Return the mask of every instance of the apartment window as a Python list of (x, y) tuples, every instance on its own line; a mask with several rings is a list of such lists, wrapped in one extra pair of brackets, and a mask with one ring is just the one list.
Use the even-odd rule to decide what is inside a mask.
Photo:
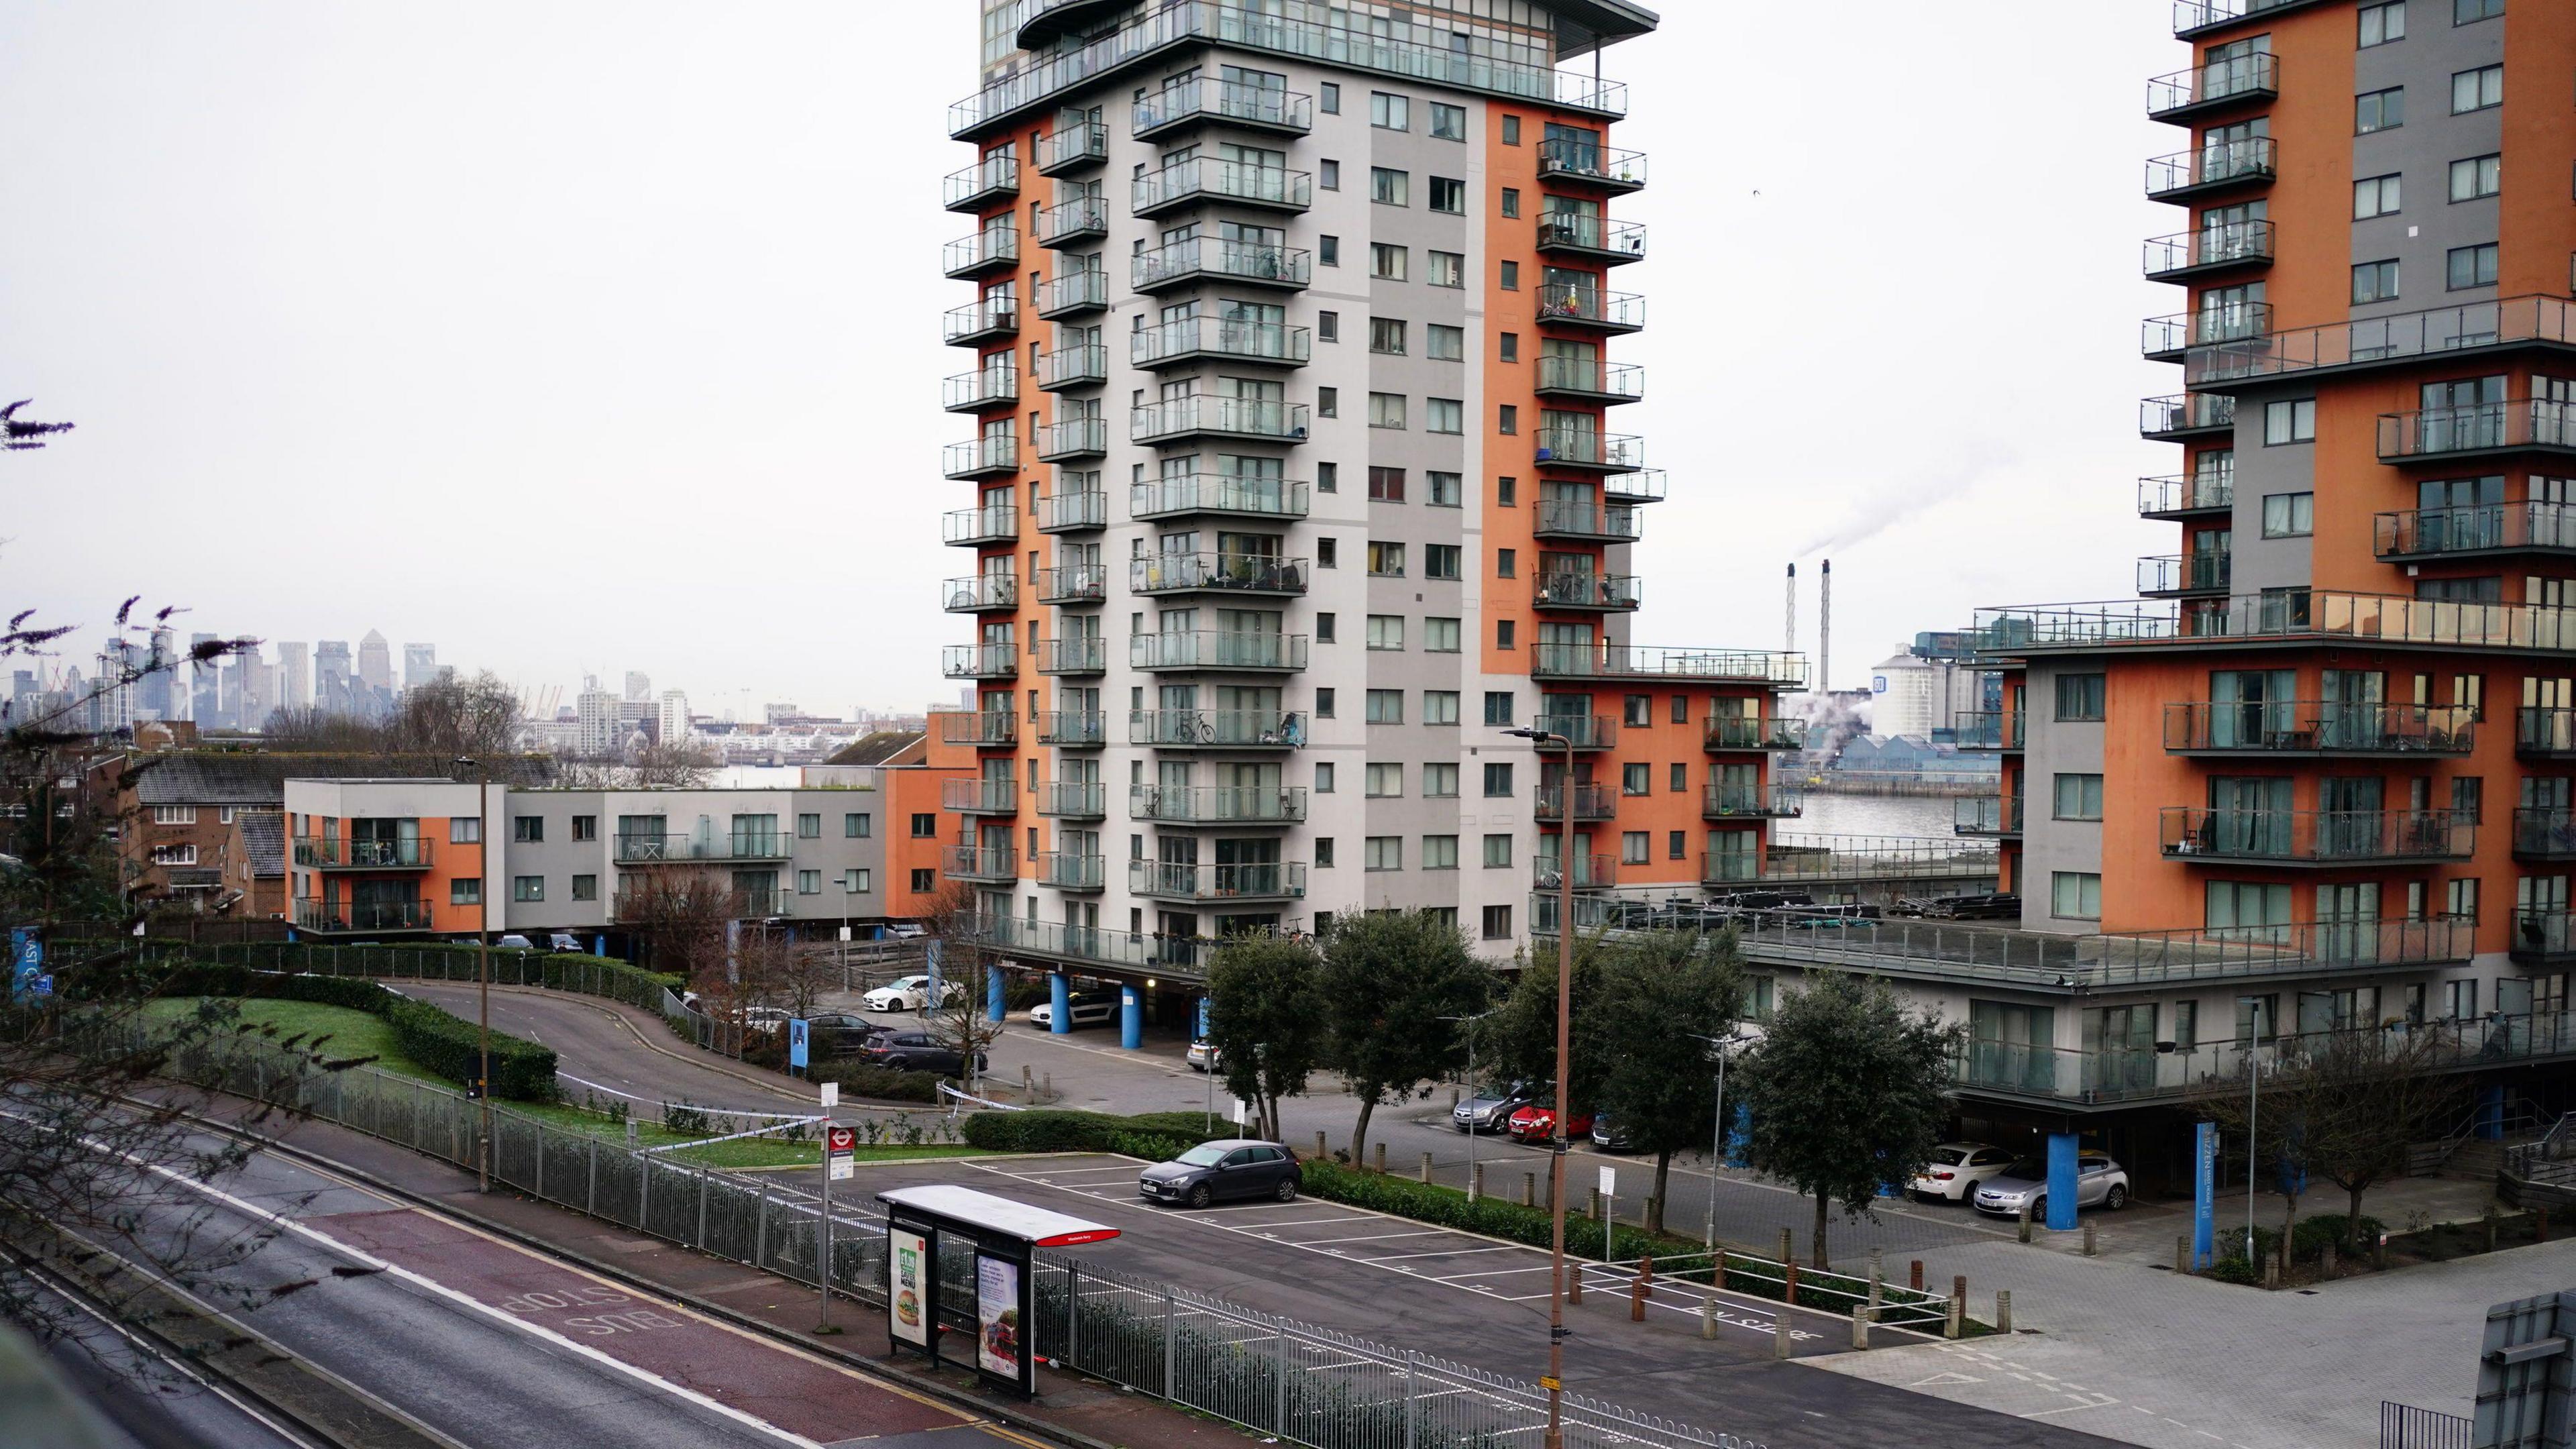
[(2479, 980), (2473, 978), (2445, 982), (2446, 1018), (2468, 1022), (2479, 1016)]
[(1627, 865), (1644, 865), (1650, 860), (1651, 833), (1644, 831), (1629, 831), (1621, 833), (1621, 863)]
[(1375, 354), (1403, 355), (1407, 350), (1406, 323), (1404, 319), (1384, 318), (1371, 318), (1369, 349)]
[(868, 893), (872, 891), (872, 870), (865, 868), (849, 868), (842, 877), (842, 887), (847, 894)]
[(1318, 236), (1318, 261), (1320, 265), (1328, 267), (1337, 267), (1339, 263), (1339, 236), (1327, 234)]
[(571, 818), (571, 839), (577, 842), (597, 840), (597, 817), (593, 815), (576, 815)]
[(2469, 776), (2454, 776), (2450, 783), (2450, 806), (2457, 817), (2466, 823), (2474, 825), (2483, 823), (2483, 811), (2482, 778)]
[(2101, 874), (2087, 872), (2052, 872), (2052, 916), (2065, 919), (2097, 920), (2101, 914)]
[(1463, 403), (1460, 399), (1426, 398), (1426, 433), (1457, 435), (1463, 433)]
[(1320, 111), (1325, 114), (1340, 114), (1340, 84), (1327, 82), (1321, 85), (1318, 103)]
[(1631, 694), (1623, 696), (1622, 720), (1625, 727), (1634, 728), (1648, 727), (1651, 723), (1652, 696), (1643, 694)]
[(1671, 724), (1686, 725), (1689, 721), (1689, 696), (1677, 694), (1670, 697), (1669, 704), (1669, 715)]
[(1501, 260), (1499, 266), (1499, 286), (1502, 291), (1518, 291), (1520, 286), (1519, 264), (1516, 260)]
[[(1497, 422), (1498, 434), (1505, 436), (1517, 435), (1518, 412), (1517, 405), (1501, 403), (1498, 407)], [(1512, 506), (1509, 495), (1515, 480), (1504, 478), (1501, 482), (1505, 496), (1501, 506)]]
[(513, 901), (518, 902), (540, 902), (544, 900), (544, 877), (540, 875), (522, 875), (513, 877)]
[(1496, 484), (1496, 506), (1500, 508), (1516, 507), (1516, 479), (1511, 477), (1499, 477)]
[(935, 869), (914, 869), (909, 872), (909, 891), (918, 894), (928, 894), (937, 890), (937, 873)]
[(1317, 396), (1316, 411), (1318, 416), (1324, 418), (1338, 418), (1338, 389), (1334, 387), (1319, 387)]
[(196, 822), (196, 807), (180, 806), (153, 806), (153, 824), (163, 826), (193, 826)]
[[(1454, 508), (1463, 506), (1463, 475), (1455, 472), (1431, 470), (1426, 472), (1427, 502), (1429, 506)], [(1442, 400), (1431, 398), (1430, 403), (1435, 410)], [(1437, 432), (1445, 429), (1434, 426), (1427, 430)], [(1457, 577), (1454, 570), (1447, 577)]]
[(2359, 95), (2356, 101), (2356, 134), (2366, 134), (2402, 126), (2404, 119), (2404, 87), (2393, 87)]
[(2405, 35), (2406, 0), (2386, 0), (2386, 3), (2364, 5), (2359, 12), (2358, 46), (2363, 49), (2402, 40)]
[(1401, 577), (1405, 574), (1405, 544), (1398, 542), (1369, 541), (1368, 546), (1368, 573), (1374, 576)]
[(1374, 502), (1404, 502), (1406, 497), (1406, 472), (1400, 468), (1371, 466), (1369, 470), (1369, 499)]
[(167, 866), (191, 866), (197, 864), (198, 848), (193, 842), (180, 844), (156, 845), (151, 850), (152, 864)]
[(1403, 866), (1402, 836), (1371, 836), (1364, 839), (1364, 870), (1372, 872), (1401, 870)]
[(1687, 833), (1679, 830), (1668, 831), (1667, 846), (1667, 858), (1676, 862), (1688, 859)]
[(1509, 619), (1497, 620), (1496, 629), (1496, 648), (1502, 650), (1516, 650), (1516, 622)]
[(1372, 614), (1367, 617), (1366, 634), (1366, 647), (1371, 650), (1401, 651), (1405, 646), (1405, 616)]
[(1376, 279), (1405, 280), (1408, 275), (1408, 251), (1404, 246), (1382, 243), (1371, 243), (1372, 275)]
[(1429, 208), (1435, 212), (1464, 214), (1466, 192), (1463, 180), (1434, 176), (1429, 179)]
[(797, 871), (797, 894), (802, 895), (819, 895), (821, 891), (821, 871), (808, 869)]
[(1318, 311), (1316, 321), (1316, 333), (1318, 340), (1328, 343), (1338, 342), (1338, 328), (1339, 316), (1338, 311)]
[(2451, 249), (2447, 254), (2447, 286), (2453, 290), (2490, 286), (2496, 285), (2498, 273), (2498, 245), (2491, 243)]
[(1340, 168), (1338, 159), (1321, 159), (1319, 164), (1318, 185), (1320, 189), (1331, 191), (1340, 189)]
[(1429, 134), (1435, 139), (1466, 141), (1467, 112), (1464, 107), (1437, 101), (1429, 103)]
[(1315, 638), (1317, 643), (1330, 643), (1337, 642), (1337, 614), (1332, 612), (1319, 612), (1315, 617)]
[(2502, 65), (2492, 65), (2477, 69), (2456, 73), (2452, 77), (2452, 114), (2462, 114), (2501, 105), (2503, 97), (2504, 69)]
[(1316, 540), (1316, 559), (1318, 568), (1333, 569), (1338, 568), (1338, 540), (1329, 536)]
[(1320, 687), (1316, 690), (1314, 712), (1318, 718), (1336, 718), (1337, 692), (1333, 687)]
[(2360, 304), (2395, 300), (2399, 294), (2399, 263), (2395, 258), (2354, 265), (2351, 270), (2352, 282), (2351, 301)]
[(1508, 868), (1512, 863), (1512, 836), (1508, 834), (1487, 834), (1482, 837), (1482, 863), (1485, 868)]
[(2473, 877), (2453, 878), (2445, 882), (2445, 912), (2473, 924), (2478, 920), (2480, 899), (2480, 879)]
[(1521, 215), (1521, 194), (1518, 188), (1501, 188), (1500, 197), (1501, 215), (1507, 219), (1518, 219)]
[(1517, 146), (1521, 144), (1521, 116), (1506, 114), (1501, 119), (1501, 143), (1508, 146)]
[(913, 839), (935, 839), (937, 835), (937, 815), (933, 813), (914, 813), (910, 819), (910, 834)]
[(1669, 765), (1668, 774), (1668, 791), (1672, 793), (1687, 793), (1689, 788), (1688, 781), (1688, 768), (1686, 764), (1676, 762)]
[(451, 905), (480, 905), (482, 881), (479, 877), (470, 878), (460, 877), (451, 879), (450, 884)]
[(2268, 538), (2305, 536), (2313, 534), (2313, 510), (2314, 496), (2312, 491), (2267, 495), (2263, 498), (2262, 515), (2262, 536)]
[(1453, 763), (1425, 763), (1421, 768), (1421, 793), (1424, 798), (1457, 798), (1459, 794), (1459, 767)]
[(1403, 394), (1371, 392), (1369, 396), (1368, 426), (1379, 429), (1402, 430), (1407, 426), (1407, 399)]
[(1463, 361), (1465, 334), (1463, 328), (1442, 324), (1429, 324), (1426, 329), (1426, 356), (1432, 360)]
[(1425, 579), (1456, 581), (1462, 578), (1463, 545), (1430, 544), (1425, 546)]
[(1436, 287), (1460, 288), (1464, 287), (1464, 254), (1432, 250), (1428, 254), (1427, 284)]
[(1397, 206), (1409, 206), (1409, 173), (1391, 168), (1371, 167), (1371, 199), (1374, 203)]
[(1335, 793), (1336, 775), (1333, 762), (1317, 762), (1314, 772), (1314, 789), (1316, 793), (1326, 794)]
[(1516, 578), (1516, 550), (1509, 548), (1496, 549), (1496, 577), (1501, 578)]
[(2359, 180), (2354, 183), (2354, 219), (2365, 219), (2400, 212), (2402, 205), (2402, 174), (2391, 174)]
[[(1336, 863), (1335, 839), (1331, 837), (1318, 837), (1312, 844), (1314, 866), (1319, 869), (1335, 868)], [(1316, 928), (1319, 933), (1328, 928), (1330, 912), (1318, 912)]]
[(857, 839), (870, 837), (872, 833), (872, 818), (870, 814), (855, 812), (844, 814), (844, 838)]
[[(822, 817), (820, 813), (800, 813), (797, 817), (797, 836), (801, 839), (820, 839), (822, 835)], [(583, 838), (579, 827), (581, 818), (576, 817), (575, 838)]]
[(2277, 401), (2265, 404), (2264, 441), (2266, 446), (2312, 442), (2315, 437), (2315, 399), (2298, 399)]
[(2053, 815), (2055, 819), (2077, 821), (2100, 821), (2103, 817), (2103, 775), (2097, 774), (2059, 773), (2054, 776)]
[[(1433, 726), (1458, 726), (1460, 722), (1460, 692), (1452, 690), (1425, 690), (1423, 698), (1423, 724)], [(1455, 795), (1454, 765), (1446, 766), (1426, 766), (1426, 793), (1432, 793), (1427, 789), (1429, 771), (1435, 768), (1448, 770), (1451, 774), (1451, 787), (1446, 793)]]
[(2056, 678), (2056, 719), (2063, 721), (2099, 721), (2105, 719), (2106, 675), (2093, 673), (2089, 674), (2063, 674)]
[(2454, 203), (2496, 196), (2500, 193), (2501, 167), (2500, 153), (2452, 161), (2449, 170), (2449, 199)]
[(1338, 493), (1338, 462), (1322, 461), (1316, 464), (1316, 482), (1317, 492), (1328, 493)]
[(1420, 868), (1424, 870), (1440, 870), (1453, 871), (1458, 869), (1458, 835), (1427, 835), (1422, 838)]
[(2454, 0), (2454, 25), (2463, 25), (2500, 17), (2505, 13), (2504, 0)]
[(1401, 724), (1404, 719), (1404, 692), (1399, 689), (1374, 689), (1367, 689), (1365, 696), (1366, 722), (1373, 724)]
[(2451, 679), (2450, 697), (2453, 705), (2469, 711), (2473, 721), (2483, 721), (2483, 675), (2453, 675)]
[(542, 843), (544, 839), (543, 818), (536, 816), (513, 816), (513, 841), (519, 843)]
[(1371, 125), (1378, 127), (1401, 131), (1409, 129), (1409, 98), (1401, 95), (1381, 92), (1371, 92)]
[[(1489, 762), (1483, 765), (1483, 793), (1486, 798), (1510, 798), (1513, 794), (1514, 765), (1507, 762)], [(1509, 722), (1510, 717), (1507, 710), (1504, 717), (1505, 723)], [(1494, 723), (1489, 713), (1488, 723)]]
[(461, 844), (475, 844), (481, 841), (481, 819), (477, 817), (455, 817), (450, 820), (450, 843)]
[[(1514, 706), (1515, 696), (1511, 691), (1486, 691), (1485, 696), (1484, 723), (1490, 726), (1512, 726), (1515, 722)], [(1510, 770), (1507, 764), (1503, 769)]]
[(1644, 763), (1627, 763), (1622, 765), (1621, 789), (1624, 796), (1645, 796), (1651, 793), (1651, 765)]

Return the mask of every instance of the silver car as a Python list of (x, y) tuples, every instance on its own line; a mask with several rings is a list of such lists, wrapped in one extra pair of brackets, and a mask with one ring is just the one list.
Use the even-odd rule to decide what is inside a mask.
[[(2045, 1220), (2048, 1167), (2043, 1158), (2022, 1158), (1980, 1186), (1974, 1194), (1974, 1205), (1980, 1213), (2017, 1218), (2027, 1201), (2033, 1220)], [(2078, 1208), (2098, 1206), (2115, 1211), (2125, 1206), (2131, 1192), (2126, 1171), (2105, 1153), (2087, 1152), (2078, 1157), (2077, 1200)]]

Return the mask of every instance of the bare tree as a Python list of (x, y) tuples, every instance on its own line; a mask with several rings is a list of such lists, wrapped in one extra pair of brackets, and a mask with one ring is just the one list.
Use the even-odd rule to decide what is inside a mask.
[(522, 733), (523, 703), (515, 690), (487, 670), (469, 679), (444, 678), (406, 691), (393, 716), (383, 726), (385, 748), (394, 753), (433, 757), (497, 757), (514, 751)]
[(711, 870), (670, 867), (626, 871), (616, 901), (615, 916), (637, 940), (643, 964), (652, 970), (680, 976), (701, 993), (712, 994), (727, 987), (727, 926), (744, 915), (747, 902), (726, 876)]
[(923, 917), (925, 944), (937, 942), (943, 998), (929, 1001), (925, 1010), (925, 1029), (940, 1045), (959, 1053), (963, 1063), (960, 1075), (974, 1092), (981, 1058), (1004, 1033), (1005, 1024), (989, 1018), (989, 996), (993, 985), (992, 974), (1001, 970), (985, 948), (975, 928), (976, 900), (972, 887), (961, 881), (946, 881)]
[(841, 974), (830, 955), (790, 939), (783, 930), (746, 926), (740, 930), (735, 948), (735, 979), (746, 1003), (783, 1008), (791, 1017), (804, 1018), (816, 1014), (823, 993), (838, 986)]
[(712, 782), (718, 761), (711, 748), (694, 740), (647, 744), (629, 757), (612, 758), (571, 757), (557, 760), (557, 782), (571, 788), (590, 789), (669, 788), (704, 788)]

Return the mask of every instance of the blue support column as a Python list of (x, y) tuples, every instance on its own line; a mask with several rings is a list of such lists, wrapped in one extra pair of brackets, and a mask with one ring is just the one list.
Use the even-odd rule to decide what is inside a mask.
[(594, 956), (607, 957), (605, 934), (595, 935), (594, 942)]
[(2076, 1133), (2050, 1133), (2048, 1140), (2045, 1226), (2052, 1230), (2072, 1230), (2078, 1226), (2078, 1164), (2079, 1142)]
[(1123, 1049), (1136, 1050), (1142, 1047), (1142, 1003), (1140, 990), (1132, 985), (1121, 985), (1121, 1044)]
[(988, 966), (986, 971), (987, 981), (987, 1015), (989, 1021), (997, 1023), (1004, 1021), (1007, 1013), (1005, 973), (997, 966)]
[(1069, 977), (1061, 971), (1049, 973), (1051, 1015), (1050, 1030), (1052, 1034), (1068, 1034), (1071, 1029), (1069, 999)]
[(2192, 1261), (2195, 1272), (2207, 1269), (2214, 1260), (2216, 1171), (2218, 1154), (2218, 1129), (2214, 1122), (2197, 1123), (2195, 1143), (2195, 1186)]

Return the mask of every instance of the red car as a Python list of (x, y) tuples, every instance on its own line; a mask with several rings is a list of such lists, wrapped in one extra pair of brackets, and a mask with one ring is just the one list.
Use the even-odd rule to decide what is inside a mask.
[[(1515, 1111), (1508, 1120), (1507, 1129), (1513, 1140), (1525, 1143), (1545, 1143), (1552, 1138), (1555, 1113), (1552, 1105), (1530, 1104)], [(1570, 1113), (1567, 1134), (1570, 1138), (1584, 1138), (1590, 1133), (1594, 1115), (1591, 1111), (1577, 1109)]]

